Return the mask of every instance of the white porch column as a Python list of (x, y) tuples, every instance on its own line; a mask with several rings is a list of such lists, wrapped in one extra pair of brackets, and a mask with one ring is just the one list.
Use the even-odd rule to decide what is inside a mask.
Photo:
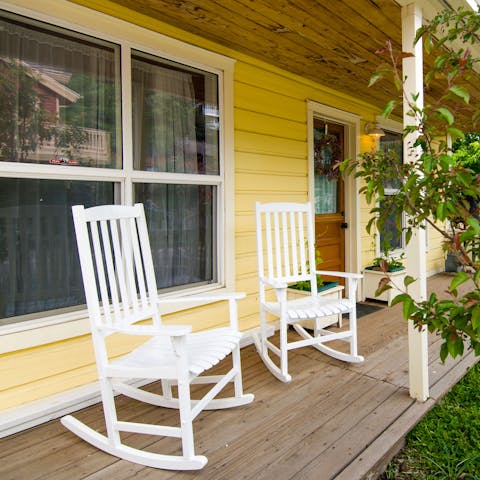
[[(423, 108), (423, 62), (422, 41), (413, 46), (416, 31), (422, 24), (422, 14), (421, 7), (415, 2), (402, 7), (402, 45), (403, 51), (414, 53), (414, 57), (404, 58), (403, 63), (403, 75), (406, 79), (405, 86), (405, 93), (411, 100), (411, 94), (420, 93), (416, 104)], [(408, 331), (409, 365), (409, 384), (410, 396), (420, 401), (425, 401), (429, 394), (428, 365), (428, 355), (427, 332), (425, 328), (420, 332), (413, 327), (413, 322), (409, 321)], [(415, 230), (406, 250), (407, 261), (406, 265), (408, 274), (418, 280), (409, 286), (409, 293), (417, 300), (426, 300), (426, 232), (422, 229)], [(404, 162), (411, 162), (419, 152), (411, 147), (414, 137), (412, 133), (404, 139)], [(405, 115), (409, 108), (404, 97), (403, 121), (405, 125), (410, 125), (416, 122), (415, 118)]]

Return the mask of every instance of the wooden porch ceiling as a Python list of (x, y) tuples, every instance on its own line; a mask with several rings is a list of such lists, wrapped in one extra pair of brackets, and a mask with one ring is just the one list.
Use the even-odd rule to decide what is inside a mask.
[(392, 97), (386, 85), (368, 88), (369, 79), (379, 61), (375, 51), (385, 45), (388, 38), (397, 49), (401, 47), (401, 8), (394, 0), (357, 0), (349, 2), (334, 0), (224, 0), (112, 0), (115, 3), (248, 55), (342, 92), (356, 97), (382, 108)]

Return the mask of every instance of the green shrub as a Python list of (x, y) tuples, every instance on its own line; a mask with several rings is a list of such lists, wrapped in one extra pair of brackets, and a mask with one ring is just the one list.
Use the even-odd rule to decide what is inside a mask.
[(384, 479), (413, 479), (418, 480), (445, 479), (480, 479), (480, 364), (476, 364), (466, 375), (424, 418), (407, 436), (406, 446), (398, 456), (394, 458), (387, 468), (383, 476)]

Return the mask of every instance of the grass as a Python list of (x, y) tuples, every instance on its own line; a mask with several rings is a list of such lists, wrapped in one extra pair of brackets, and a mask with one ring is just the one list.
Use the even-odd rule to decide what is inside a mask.
[(385, 480), (395, 479), (424, 480), (437, 479), (452, 480), (480, 480), (480, 364), (477, 363), (425, 417), (407, 436), (405, 448), (392, 460), (381, 478)]

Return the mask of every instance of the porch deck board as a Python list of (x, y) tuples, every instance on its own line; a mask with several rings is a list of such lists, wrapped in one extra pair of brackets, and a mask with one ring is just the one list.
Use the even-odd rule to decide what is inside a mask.
[[(359, 351), (367, 358), (363, 364), (349, 365), (325, 356), (313, 348), (298, 349), (290, 352), (290, 369), (293, 379), (290, 384), (283, 384), (268, 373), (252, 345), (242, 349), (242, 356), (245, 391), (255, 393), (254, 403), (236, 409), (202, 412), (194, 424), (196, 451), (207, 456), (210, 461), (202, 471), (182, 472), (156, 470), (123, 461), (97, 450), (68, 431), (56, 420), (0, 440), (0, 479), (5, 480), (75, 480), (79, 479), (98, 480), (108, 479), (123, 480), (134, 478), (165, 480), (201, 479), (209, 480), (264, 479), (326, 480), (337, 478), (362, 479), (361, 459), (373, 461), (371, 447), (382, 438), (382, 443), (397, 444), (412, 425), (395, 429), (396, 422), (412, 417), (414, 422), (418, 418), (408, 413), (417, 405), (408, 395), (407, 327), (401, 316), (401, 306), (378, 311), (359, 319)], [(449, 360), (443, 365), (438, 359), (440, 340), (431, 335), (429, 339), (430, 384), (442, 393), (458, 378), (458, 371), (462, 372), (461, 360)], [(176, 424), (177, 411), (147, 406), (121, 396), (118, 400), (120, 418), (137, 421), (166, 421)], [(125, 434), (130, 445), (156, 451), (180, 452), (179, 439), (163, 439), (135, 434)], [(101, 405), (97, 404), (76, 413), (77, 417), (100, 431), (105, 430)], [(429, 283), (431, 288), (442, 289), (449, 276), (439, 276)], [(156, 384), (151, 384), (150, 389), (161, 388)]]

